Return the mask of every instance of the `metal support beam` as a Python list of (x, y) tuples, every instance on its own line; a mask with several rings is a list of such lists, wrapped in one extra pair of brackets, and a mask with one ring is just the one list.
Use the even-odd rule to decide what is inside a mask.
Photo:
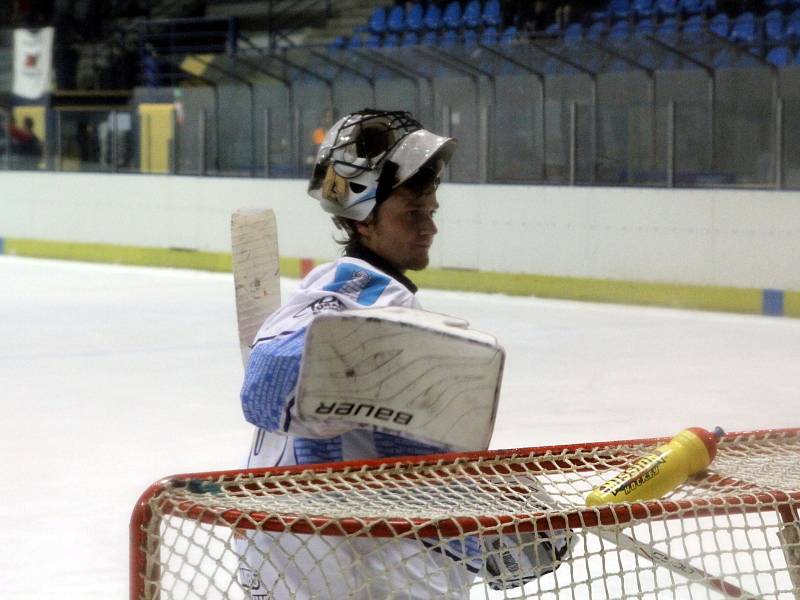
[(709, 126), (710, 164), (712, 169), (715, 162), (715, 148), (716, 142), (715, 138), (716, 130), (716, 71), (711, 65), (696, 58), (686, 52), (663, 41), (652, 35), (644, 35), (645, 38), (665, 50), (676, 55), (682, 59), (699, 67), (705, 71), (708, 76), (709, 80), (708, 100), (710, 113)]
[(376, 51), (365, 51), (358, 49), (352, 49), (352, 52), (357, 56), (374, 64), (378, 64), (384, 68), (397, 74), (406, 79), (411, 81), (415, 88), (415, 114), (419, 114), (421, 107), (421, 95), (419, 85), (419, 80), (422, 79), (428, 83), (433, 100), (434, 107), (436, 103), (436, 95), (435, 86), (433, 80), (430, 76), (410, 68), (402, 63), (395, 61)]
[[(517, 59), (489, 46), (479, 43), (478, 46), (498, 58), (536, 77), (539, 84), (539, 115), (541, 123), (541, 138), (542, 158), (540, 170), (540, 181), (546, 181), (546, 137), (545, 133), (546, 113), (546, 81), (543, 73), (518, 60)], [(491, 145), (491, 139), (487, 138), (487, 142)], [(492, 129), (487, 127), (487, 131), (492, 131)], [(493, 152), (488, 154), (493, 157)]]
[(311, 50), (311, 54), (319, 59), (327, 62), (341, 69), (349, 72), (366, 81), (370, 86), (372, 97), (371, 106), (377, 105), (375, 82), (373, 78), (368, 76), (356, 69), (340, 61), (334, 59), (322, 53)]
[(531, 40), (530, 43), (534, 48), (547, 55), (589, 76), (592, 84), (592, 108), (593, 116), (592, 139), (592, 183), (596, 182), (597, 176), (598, 157), (599, 123), (599, 106), (597, 72), (586, 67), (553, 50)]

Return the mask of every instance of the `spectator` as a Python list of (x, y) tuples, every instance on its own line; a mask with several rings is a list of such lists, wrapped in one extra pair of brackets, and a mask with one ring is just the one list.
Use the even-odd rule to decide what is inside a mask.
[(526, 29), (529, 31), (544, 31), (555, 21), (555, 12), (548, 2), (544, 0), (536, 0), (533, 2), (522, 0), (516, 2), (515, 10), (511, 24), (515, 26), (519, 29)]
[(13, 116), (11, 116), (10, 128), (12, 155), (16, 167), (23, 169), (37, 169), (42, 156), (42, 146), (41, 142), (33, 130), (34, 124), (32, 118), (26, 117), (23, 122), (23, 129), (18, 126)]

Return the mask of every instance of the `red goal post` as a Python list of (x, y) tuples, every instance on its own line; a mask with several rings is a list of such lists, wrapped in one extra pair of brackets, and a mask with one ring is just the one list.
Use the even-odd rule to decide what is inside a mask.
[[(645, 439), (275, 468), (188, 474), (165, 478), (147, 489), (136, 504), (131, 521), (130, 599), (134, 600), (177, 598), (249, 598), (248, 581), (242, 579), (242, 544), (264, 554), (262, 564), (272, 564), (271, 546), (253, 542), (259, 537), (297, 541), (282, 548), (305, 548), (311, 538), (336, 541), (327, 545), (337, 549), (353, 540), (398, 538), (415, 542), (427, 551), (476, 540), (471, 555), (479, 563), (490, 558), (485, 541), (503, 535), (521, 546), (507, 550), (513, 555), (544, 540), (539, 534), (572, 536), (572, 552), (552, 557), (557, 569), (543, 569), (519, 587), (499, 591), (482, 572), (461, 591), (461, 598), (574, 598), (751, 598), (800, 599), (800, 428), (730, 433), (720, 441), (717, 457), (708, 470), (657, 501), (586, 507), (583, 499), (593, 487), (609, 479), (667, 439)], [(278, 581), (265, 598), (291, 598), (296, 590)], [(359, 590), (370, 587), (369, 577), (384, 578), (387, 574), (360, 572)]]

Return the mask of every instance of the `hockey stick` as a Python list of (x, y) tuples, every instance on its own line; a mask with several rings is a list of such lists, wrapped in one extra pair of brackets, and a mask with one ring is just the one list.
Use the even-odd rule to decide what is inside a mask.
[(688, 561), (676, 558), (657, 550), (653, 545), (638, 541), (630, 535), (623, 533), (621, 529), (612, 530), (593, 528), (590, 531), (599, 537), (654, 563), (684, 577), (690, 581), (722, 594), (725, 598), (743, 600), (763, 600), (762, 597), (747, 592), (736, 586), (725, 581), (721, 578), (710, 574), (692, 565)]
[(278, 250), (276, 222), (274, 212), (270, 209), (243, 209), (233, 212), (231, 220), (232, 267), (234, 278), (238, 333), (242, 360), (246, 365), (250, 350), (250, 346), (258, 330), (267, 317), (280, 307), (279, 255)]

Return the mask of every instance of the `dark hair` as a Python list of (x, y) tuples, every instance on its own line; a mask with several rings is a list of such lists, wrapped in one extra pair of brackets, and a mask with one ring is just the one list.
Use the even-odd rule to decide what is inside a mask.
[[(439, 181), (438, 173), (438, 160), (434, 165), (427, 163), (410, 178), (401, 184), (397, 189), (404, 188), (408, 190), (417, 198), (427, 193), (435, 191), (438, 187)], [(360, 238), (357, 227), (357, 221), (337, 216), (332, 219), (337, 229), (345, 234), (345, 239), (334, 239), (337, 243), (343, 246), (343, 254), (348, 255), (360, 246)], [(362, 222), (378, 221), (379, 206), (391, 195), (392, 189), (382, 190), (379, 182), (379, 189), (377, 194), (378, 200), (370, 213)]]

